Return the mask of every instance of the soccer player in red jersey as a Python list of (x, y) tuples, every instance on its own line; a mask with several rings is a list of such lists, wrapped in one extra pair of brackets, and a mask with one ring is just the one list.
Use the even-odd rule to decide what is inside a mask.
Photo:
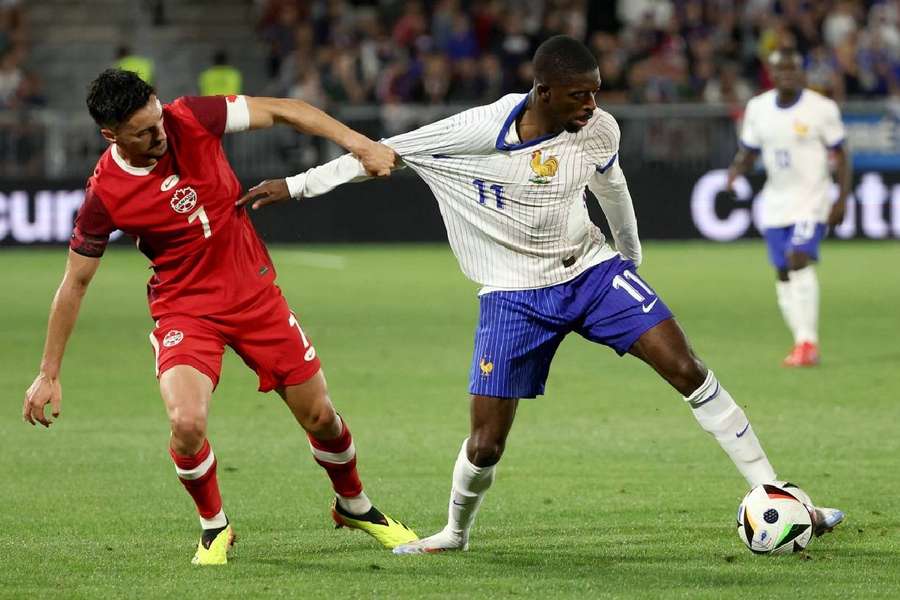
[(65, 347), (77, 318), (81, 302), (111, 235), (117, 228), (133, 236), (154, 270), (148, 285), (148, 299), (155, 328), (150, 335), (160, 388), (171, 426), (170, 453), (180, 480), (196, 504), (203, 530), (193, 564), (224, 564), (234, 537), (218, 489), (215, 456), (207, 438), (207, 415), (212, 394), (217, 384), (225, 345), (231, 346), (259, 376), (259, 391), (277, 391), (307, 434), (314, 459), (328, 472), (336, 495), (331, 514), (338, 525), (361, 529), (389, 548), (417, 538), (411, 530), (377, 510), (366, 496), (357, 472), (355, 448), (348, 428), (331, 403), (315, 349), (276, 285), (274, 265), (244, 210), (234, 205), (242, 189), (224, 154), (220, 138), (226, 133), (286, 124), (303, 133), (329, 138), (359, 157), (371, 175), (389, 175), (395, 152), (356, 132), (309, 105), (297, 100), (245, 97), (182, 97), (162, 107), (153, 89), (132, 72), (110, 69), (100, 74), (89, 86), (87, 107), (110, 146), (100, 158), (86, 188), (85, 200), (76, 217), (65, 273), (52, 304), (40, 373), (27, 391), (22, 414), (26, 422), (51, 426), (44, 407), (51, 404), (53, 418), (59, 417), (61, 400), (60, 369)]

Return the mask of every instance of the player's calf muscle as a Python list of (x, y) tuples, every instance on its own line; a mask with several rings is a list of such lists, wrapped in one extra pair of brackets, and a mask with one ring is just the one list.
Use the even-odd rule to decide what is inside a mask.
[(317, 374), (312, 380), (299, 385), (291, 386), (277, 390), (298, 422), (306, 431), (315, 436), (325, 439), (338, 436), (340, 432), (340, 425), (335, 410), (327, 393), (327, 388), (321, 374)]

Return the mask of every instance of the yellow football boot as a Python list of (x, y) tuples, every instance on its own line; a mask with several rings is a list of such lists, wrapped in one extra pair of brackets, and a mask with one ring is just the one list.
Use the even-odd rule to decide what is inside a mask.
[(212, 541), (207, 548), (204, 544), (202, 538), (198, 544), (197, 550), (191, 562), (194, 565), (223, 565), (227, 563), (227, 557), (228, 551), (234, 546), (235, 536), (229, 523)]
[(417, 540), (418, 536), (405, 525), (384, 514), (373, 506), (365, 515), (353, 515), (344, 510), (335, 498), (332, 508), (332, 516), (337, 528), (345, 527), (362, 531), (371, 536), (386, 548), (392, 549), (402, 544)]

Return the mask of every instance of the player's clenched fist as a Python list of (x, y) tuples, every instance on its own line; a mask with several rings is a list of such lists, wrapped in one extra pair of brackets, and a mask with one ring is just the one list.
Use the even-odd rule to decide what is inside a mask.
[(60, 417), (62, 395), (61, 386), (58, 379), (53, 379), (42, 373), (37, 376), (27, 391), (23, 407), (23, 420), (33, 425), (39, 423), (48, 428), (53, 421), (45, 417), (45, 405), (50, 404), (52, 408), (52, 415), (54, 419)]
[(393, 149), (380, 143), (367, 140), (367, 142), (358, 148), (353, 148), (352, 152), (361, 162), (370, 176), (390, 176), (391, 170), (395, 165), (395, 153)]

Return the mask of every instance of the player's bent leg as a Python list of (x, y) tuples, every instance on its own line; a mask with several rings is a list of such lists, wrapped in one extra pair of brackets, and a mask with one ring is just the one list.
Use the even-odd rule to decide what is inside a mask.
[(479, 508), (495, 477), (495, 466), (502, 456), (508, 434), (512, 426), (518, 404), (518, 399), (502, 398), (474, 395), (471, 401), (471, 432), (469, 437), (463, 441), (454, 466), (452, 485), (448, 509), (448, 523), (440, 532), (418, 541), (402, 545), (394, 549), (394, 554), (421, 554), (468, 549), (469, 535)]
[(332, 516), (337, 526), (361, 530), (370, 535), (387, 548), (393, 548), (401, 544), (417, 539), (416, 534), (400, 522), (383, 513), (374, 507), (364, 491), (356, 466), (356, 451), (349, 428), (344, 421), (336, 412), (327, 393), (327, 387), (323, 373), (319, 370), (308, 380), (300, 384), (288, 386), (277, 390), (299, 423), (306, 431), (313, 456), (317, 463), (324, 468), (330, 479), (336, 496), (332, 509)]
[(684, 333), (674, 318), (669, 318), (659, 323), (642, 334), (629, 350), (629, 353), (639, 358), (651, 366), (662, 377), (684, 396), (688, 396), (706, 380), (707, 368), (691, 349)]
[(208, 410), (214, 383), (208, 376), (191, 366), (178, 364), (160, 374), (160, 391), (165, 404), (171, 427), (170, 451), (179, 479), (194, 501), (198, 511), (203, 532), (191, 563), (198, 565), (217, 565), (227, 563), (227, 553), (234, 541), (234, 534), (223, 509), (216, 473), (217, 461), (206, 436)]
[(744, 412), (689, 347), (686, 337), (674, 319), (669, 319), (644, 333), (632, 347), (630, 352), (650, 365), (682, 394), (702, 428), (713, 436), (751, 486), (775, 480), (776, 475), (765, 453)]

